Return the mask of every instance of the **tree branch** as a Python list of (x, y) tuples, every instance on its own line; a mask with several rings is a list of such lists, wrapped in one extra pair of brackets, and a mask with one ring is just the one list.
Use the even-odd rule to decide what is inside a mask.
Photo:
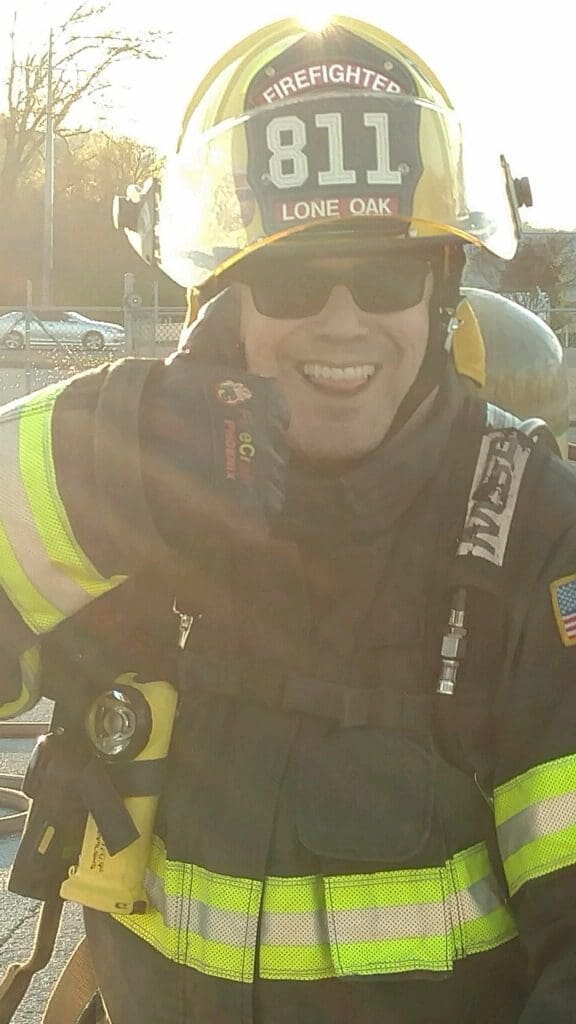
[[(106, 28), (100, 22), (112, 10), (110, 1), (99, 3), (82, 0), (55, 34), (52, 74), (53, 121), (55, 129), (61, 131), (66, 120), (80, 101), (103, 96), (110, 87), (108, 73), (115, 64), (131, 60), (155, 60), (161, 57), (160, 50), (168, 35), (153, 29), (136, 39), (121, 29)], [(2, 188), (0, 203), (11, 203), (11, 192), (34, 165), (44, 144), (43, 131), (45, 122), (48, 85), (48, 47), (33, 51), (27, 50), (22, 57), (18, 57), (18, 17), (15, 9), (10, 38), (10, 61), (5, 87), (7, 117), (5, 121), (6, 155), (0, 177)]]

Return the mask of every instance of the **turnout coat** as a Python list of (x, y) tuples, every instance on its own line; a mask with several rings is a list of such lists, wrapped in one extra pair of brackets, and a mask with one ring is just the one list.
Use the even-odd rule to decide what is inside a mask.
[[(296, 462), (290, 467), (285, 508), (265, 548), (191, 552), (185, 560), (147, 556), (148, 515), (137, 469), (142, 450), (139, 412), (147, 365), (126, 360), (11, 404), (0, 412), (2, 478), (0, 548), (0, 699), (4, 716), (16, 714), (45, 692), (78, 724), (88, 699), (128, 671), (144, 682), (169, 678), (179, 689), (179, 705), (146, 875), (147, 913), (128, 915), (86, 911), (86, 929), (111, 1024), (249, 1024), (517, 1024), (569, 1024), (576, 1013), (576, 629), (576, 490), (572, 472), (506, 415), (467, 395), (449, 373), (427, 420), (339, 476), (323, 476)], [(455, 594), (466, 593), (466, 646), (454, 647), (449, 621)], [(459, 661), (453, 695), (437, 693), (443, 657)]]

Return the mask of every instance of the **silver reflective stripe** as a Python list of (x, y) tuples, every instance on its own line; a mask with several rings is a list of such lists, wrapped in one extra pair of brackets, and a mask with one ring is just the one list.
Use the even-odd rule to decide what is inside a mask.
[[(449, 907), (451, 918), (463, 921), (473, 921), (485, 916), (503, 904), (493, 878), (486, 878), (472, 884), (469, 888), (449, 895), (447, 899), (433, 902), (371, 907), (353, 910), (281, 911), (262, 911), (261, 944), (267, 946), (310, 946), (325, 945), (335, 940), (350, 942), (363, 942), (368, 935), (371, 941), (429, 936), (444, 933)], [(151, 874), (147, 887), (151, 901), (169, 927), (185, 927), (213, 939), (224, 930), (228, 939), (236, 931), (240, 934), (245, 921), (244, 915), (227, 911), (213, 909), (194, 901), (165, 896), (160, 880)], [(184, 921), (180, 918), (184, 909)]]
[(526, 844), (541, 837), (550, 835), (562, 829), (576, 824), (576, 791), (544, 799), (525, 808), (498, 826), (498, 842), (503, 860), (506, 860)]
[(242, 948), (254, 948), (256, 943), (258, 920), (256, 916), (247, 915), (245, 911), (238, 911), (213, 907), (200, 900), (165, 894), (161, 879), (148, 870), (146, 874), (146, 891), (151, 904), (161, 915), (165, 925), (169, 928), (199, 935), (204, 939)]
[(302, 946), (325, 945), (329, 943), (329, 938), (326, 915), (325, 911), (295, 911), (273, 912), (264, 910), (262, 914), (261, 931), (261, 944), (267, 946), (282, 946), (287, 945)]
[(522, 423), (517, 417), (510, 413), (491, 403), (487, 403), (486, 412), (486, 426), (492, 429), (521, 429)]
[(155, 839), (146, 884), (151, 905), (149, 914), (116, 916), (118, 921), (171, 960), (212, 976), (250, 984), (257, 969), (260, 977), (272, 980), (308, 981), (352, 975), (393, 974), (412, 970), (447, 971), (461, 958), (500, 946), (517, 936), (514, 921), (494, 877), (484, 842), (455, 854), (443, 866), (353, 875), (272, 877), (260, 880), (217, 874), (205, 868), (167, 859), (162, 841)]
[(336, 944), (414, 938), (438, 935), (446, 933), (447, 905), (445, 901), (429, 903), (407, 904), (399, 906), (385, 906), (365, 908), (356, 910), (337, 910), (329, 913), (329, 922), (332, 940)]
[(2, 423), (2, 444), (0, 450), (0, 478), (2, 482), (2, 493), (0, 499), (0, 519), (19, 566), (40, 595), (64, 617), (68, 617), (86, 605), (92, 598), (68, 575), (51, 562), (42, 542), (23, 483), (19, 459), (19, 419), (5, 417)]
[(451, 898), (451, 902), (457, 905), (459, 918), (464, 921), (472, 921), (482, 918), (502, 906), (503, 900), (497, 886), (495, 877), (493, 875), (473, 883), (466, 889), (456, 892)]

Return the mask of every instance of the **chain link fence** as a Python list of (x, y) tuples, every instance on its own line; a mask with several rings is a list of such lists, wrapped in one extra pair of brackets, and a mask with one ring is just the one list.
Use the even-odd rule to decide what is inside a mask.
[(0, 307), (0, 405), (74, 374), (126, 356), (164, 357), (176, 348), (185, 317), (185, 307), (133, 307), (126, 305), (115, 307), (82, 308), (75, 310), (54, 307), (47, 309), (29, 306), (17, 308)]
[[(122, 306), (83, 308), (75, 310), (56, 308), (45, 309), (29, 304), (19, 308), (0, 307), (0, 405), (79, 372), (127, 356), (164, 358), (177, 347), (186, 314), (185, 307), (162, 307), (156, 302), (152, 305), (143, 305), (141, 297), (132, 289), (133, 275), (127, 275), (127, 285)], [(515, 293), (508, 296), (531, 310), (552, 326), (564, 348), (576, 348), (576, 309), (551, 307), (548, 296), (540, 291), (536, 293)]]
[(186, 310), (180, 307), (150, 307), (140, 306), (126, 308), (125, 323), (127, 337), (126, 344), (129, 351), (133, 354), (145, 356), (163, 356), (176, 348), (183, 327)]

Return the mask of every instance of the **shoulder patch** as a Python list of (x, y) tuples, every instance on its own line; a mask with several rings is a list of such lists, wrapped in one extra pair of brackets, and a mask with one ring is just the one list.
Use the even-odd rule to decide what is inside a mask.
[(521, 483), (527, 463), (534, 446), (530, 439), (514, 428), (490, 431), (482, 439), (472, 486), (469, 497), (465, 523), (457, 553), (460, 556), (470, 555), (484, 559), (498, 566), (502, 566)]
[(566, 646), (572, 646), (576, 644), (576, 573), (551, 582), (550, 587), (553, 609), (562, 642)]

